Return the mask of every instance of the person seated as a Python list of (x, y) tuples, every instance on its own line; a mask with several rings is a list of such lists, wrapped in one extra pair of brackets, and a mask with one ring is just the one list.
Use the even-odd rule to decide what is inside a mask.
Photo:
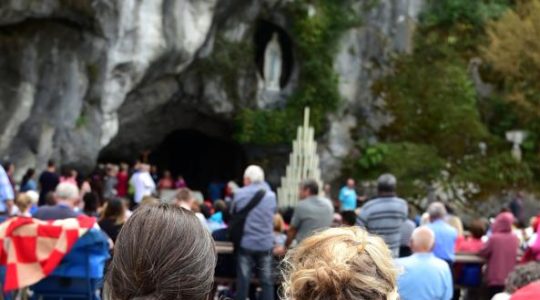
[(31, 217), (31, 215), (30, 211), (33, 203), (33, 198), (32, 200), (31, 196), (26, 193), (21, 193), (16, 197), (15, 201), (15, 205), (18, 209), (18, 216), (25, 217)]
[(422, 226), (413, 231), (410, 242), (410, 247), (413, 253), (412, 256), (397, 259), (396, 263), (404, 269), (402, 274), (398, 277), (398, 290), (401, 300), (407, 300), (411, 299), (426, 300), (436, 299), (447, 300), (452, 299), (453, 291), (452, 274), (448, 265), (445, 261), (438, 258), (432, 252), (435, 242), (435, 236), (432, 230), (426, 226)]
[(208, 226), (211, 232), (225, 228), (227, 228), (226, 221), (228, 212), (226, 202), (223, 200), (218, 200), (214, 203), (213, 207), (214, 213), (207, 219)]
[(69, 182), (63, 182), (57, 186), (55, 191), (54, 196), (56, 203), (55, 205), (51, 205), (43, 206), (38, 209), (33, 217), (41, 220), (57, 220), (61, 219), (74, 218), (80, 214), (74, 210), (79, 199), (79, 190), (76, 185)]
[(24, 193), (27, 195), (31, 198), (32, 202), (32, 204), (29, 211), (31, 215), (33, 215), (37, 212), (38, 208), (39, 197), (39, 193), (35, 191), (31, 190)]
[(110, 237), (114, 243), (126, 219), (126, 209), (121, 199), (113, 198), (106, 203), (104, 212), (102, 217), (98, 224), (105, 233)]
[(105, 293), (108, 299), (122, 300), (135, 299), (176, 299), (207, 300), (212, 290), (214, 278), (214, 271), (216, 264), (216, 252), (214, 243), (208, 230), (204, 228), (198, 219), (192, 212), (173, 205), (162, 204), (155, 206), (140, 206), (127, 221), (118, 237), (115, 249), (115, 253), (106, 276), (106, 282)]
[(342, 300), (368, 299), (373, 300), (397, 300), (396, 286), (397, 270), (392, 259), (392, 253), (381, 238), (369, 234), (363, 229), (356, 227), (341, 227), (328, 229), (305, 239), (295, 248), (287, 253), (285, 260), (283, 295), (285, 300), (321, 300), (325, 299)]
[[(84, 279), (88, 278), (98, 280), (102, 278), (105, 262), (108, 258), (108, 241), (104, 234), (97, 227), (94, 219), (82, 215), (76, 218), (57, 219), (53, 223), (23, 216), (11, 218), (0, 225), (0, 239), (4, 241), (0, 250), (1, 255), (0, 264), (6, 267), (6, 280), (3, 284), (6, 291), (32, 286), (34, 292), (39, 291), (41, 286), (46, 288), (53, 282), (58, 282), (59, 277), (64, 277)], [(23, 198), (18, 198), (20, 204)], [(85, 263), (88, 258), (90, 263)]]

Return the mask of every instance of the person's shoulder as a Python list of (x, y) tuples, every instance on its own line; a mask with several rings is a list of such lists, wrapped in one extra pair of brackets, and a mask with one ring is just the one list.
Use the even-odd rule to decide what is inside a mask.
[(34, 218), (40, 219), (46, 217), (53, 210), (51, 209), (55, 207), (53, 206), (46, 205), (38, 208), (37, 210), (33, 215)]
[(320, 196), (318, 196), (319, 201), (327, 205), (330, 205), (333, 209), (333, 205), (331, 200), (326, 197)]
[(393, 201), (397, 201), (396, 202), (406, 206), (408, 205), (406, 200), (400, 197), (396, 197), (398, 196), (394, 197), (395, 200)]
[(243, 186), (245, 187), (239, 187), (239, 188), (235, 190), (234, 195), (235, 197), (246, 194), (249, 191), (247, 186)]
[(444, 272), (451, 272), (450, 268), (447, 262), (439, 258), (434, 255), (432, 255), (429, 263), (438, 269)]
[(375, 197), (374, 198), (368, 199), (361, 208), (364, 210), (367, 209), (369, 209), (375, 206), (379, 205), (386, 204), (388, 199), (387, 198)]
[(455, 237), (457, 238), (458, 233), (456, 229), (452, 226), (446, 222), (442, 222), (442, 225), (449, 234), (457, 236)]
[(415, 259), (416, 260), (414, 256), (411, 255), (411, 256), (399, 258), (395, 259), (395, 263), (399, 266), (404, 267), (406, 267), (414, 263)]
[(36, 214), (39, 213), (48, 212), (52, 210), (54, 210), (52, 209), (56, 207), (55, 206), (45, 205), (40, 207), (39, 207), (37, 211), (36, 210)]
[(409, 219), (407, 219), (405, 220), (403, 225), (408, 227), (411, 228), (416, 228), (416, 223)]

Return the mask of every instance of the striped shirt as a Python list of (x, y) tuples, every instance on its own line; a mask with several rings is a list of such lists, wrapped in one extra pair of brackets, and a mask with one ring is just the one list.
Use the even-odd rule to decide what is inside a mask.
[(399, 250), (401, 239), (401, 227), (403, 223), (407, 218), (408, 212), (408, 207), (406, 202), (400, 198), (391, 196), (389, 197), (381, 197), (369, 201), (363, 206), (357, 219), (357, 225), (366, 229), (370, 233), (382, 237), (396, 258), (399, 254)]

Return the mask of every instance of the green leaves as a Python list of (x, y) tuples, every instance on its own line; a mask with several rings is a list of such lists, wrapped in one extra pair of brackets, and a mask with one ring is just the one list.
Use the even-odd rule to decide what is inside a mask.
[[(360, 145), (361, 157), (356, 159), (355, 170), (360, 178), (373, 179), (383, 172), (391, 172), (401, 179), (400, 193), (409, 198), (425, 197), (427, 187), (436, 182), (459, 186), (474, 186), (475, 194), (466, 196), (480, 198), (496, 194), (505, 189), (524, 188), (535, 190), (540, 174), (538, 136), (535, 132), (540, 132), (540, 118), (531, 118), (537, 111), (531, 110), (528, 117), (520, 116), (515, 108), (516, 102), (505, 101), (506, 94), (500, 91), (502, 78), (508, 77), (518, 66), (517, 59), (503, 59), (520, 50), (516, 49), (518, 42), (501, 42), (505, 39), (520, 38), (513, 30), (520, 27), (504, 21), (511, 1), (501, 0), (432, 0), (428, 10), (424, 14), (415, 39), (415, 49), (412, 55), (401, 55), (394, 61), (394, 72), (374, 85), (372, 91), (386, 101), (384, 110), (392, 114), (396, 120), (379, 133), (380, 143), (372, 145)], [(510, 71), (495, 73), (490, 69), (481, 69), (483, 79), (494, 79), (492, 96), (479, 102), (469, 69), (469, 62), (472, 57), (478, 57), (483, 44), (489, 42), (485, 32), (486, 21), (499, 18), (499, 22), (490, 23), (492, 43), (500, 47), (499, 59), (489, 59), (496, 66), (505, 66)], [(540, 98), (534, 87), (540, 71), (530, 62), (520, 61), (524, 67), (522, 74), (529, 75), (530, 80), (515, 80), (516, 84), (521, 82), (520, 90), (529, 103)], [(504, 139), (506, 130), (526, 128), (531, 133), (522, 146), (524, 154), (522, 163), (517, 161), (511, 156), (511, 144)], [(535, 55), (531, 41), (526, 55), (514, 55), (521, 59)], [(537, 28), (536, 23), (528, 23), (529, 27)], [(480, 144), (487, 146), (483, 155)], [(527, 27), (520, 32), (524, 35)], [(527, 35), (528, 39), (536, 35)]]

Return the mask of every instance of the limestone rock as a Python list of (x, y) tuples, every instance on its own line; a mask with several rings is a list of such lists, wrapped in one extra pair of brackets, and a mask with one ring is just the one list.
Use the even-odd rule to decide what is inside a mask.
[[(178, 129), (194, 129), (211, 136), (231, 139), (234, 129), (234, 115), (245, 107), (279, 108), (294, 90), (300, 70), (291, 62), (288, 80), (281, 94), (267, 99), (258, 99), (261, 68), (256, 58), (260, 46), (253, 41), (261, 19), (281, 29), (294, 46), (290, 22), (282, 8), (290, 1), (268, 0), (116, 0), (5, 0), (0, 2), (0, 119), (0, 158), (12, 159), (21, 171), (30, 166), (41, 169), (51, 157), (59, 163), (75, 165), (85, 170), (92, 169), (99, 155), (110, 158), (133, 157), (141, 151), (154, 148), (169, 134)], [(392, 117), (380, 113), (370, 90), (371, 84), (386, 72), (392, 52), (411, 50), (412, 31), (423, 1), (380, 0), (373, 8), (362, 8), (365, 1), (355, 0), (355, 9), (364, 21), (363, 26), (349, 30), (342, 38), (335, 62), (335, 69), (339, 76), (339, 89), (345, 101), (341, 110), (331, 116), (329, 129), (319, 141), (323, 180), (329, 181), (340, 176), (342, 162), (355, 144), (355, 136), (375, 135), (378, 128)], [(270, 177), (279, 179), (284, 171), (279, 157), (288, 152), (279, 145), (265, 153), (277, 158), (266, 164), (277, 169), (268, 170)], [(256, 148), (254, 157), (266, 157), (261, 148)], [(239, 64), (230, 64), (231, 58), (243, 57)]]

